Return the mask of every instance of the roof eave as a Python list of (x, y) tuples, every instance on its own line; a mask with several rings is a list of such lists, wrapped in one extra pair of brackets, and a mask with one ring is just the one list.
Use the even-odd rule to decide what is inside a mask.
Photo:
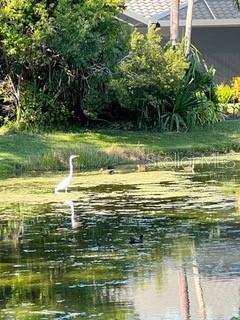
[[(144, 26), (148, 26), (152, 24), (154, 24), (158, 22), (162, 27), (169, 27), (170, 21), (168, 20), (159, 20), (156, 15), (150, 18), (145, 17), (129, 10), (124, 10), (124, 11), (120, 16), (120, 18), (128, 23), (133, 26), (139, 27)], [(233, 27), (240, 27), (240, 19), (194, 19), (192, 23), (193, 28), (194, 27), (219, 27), (223, 26), (228, 27), (226, 26)], [(180, 20), (179, 23), (180, 26), (185, 26), (185, 20)]]
[[(198, 19), (192, 21), (192, 26), (195, 27), (228, 27), (240, 27), (240, 19)], [(168, 21), (170, 20), (160, 20), (159, 22), (160, 26), (165, 27), (169, 27), (170, 22)], [(186, 21), (184, 20), (180, 20), (179, 23), (180, 26), (185, 26)]]
[(126, 9), (120, 16), (122, 17), (120, 18), (126, 21), (131, 20), (136, 22), (136, 24), (141, 24), (147, 26), (153, 22), (150, 21), (152, 20), (148, 18), (131, 11)]

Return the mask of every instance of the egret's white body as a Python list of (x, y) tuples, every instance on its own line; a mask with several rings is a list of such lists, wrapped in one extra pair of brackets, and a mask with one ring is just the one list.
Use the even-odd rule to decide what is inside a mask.
[(75, 155), (71, 155), (69, 159), (69, 175), (56, 186), (54, 190), (56, 194), (57, 193), (60, 191), (64, 191), (67, 192), (67, 190), (71, 182), (73, 174), (73, 165), (72, 160), (77, 157), (79, 157)]

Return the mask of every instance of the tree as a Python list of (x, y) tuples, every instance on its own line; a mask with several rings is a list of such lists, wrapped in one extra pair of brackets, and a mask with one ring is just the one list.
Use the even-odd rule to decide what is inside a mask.
[[(123, 57), (128, 41), (126, 27), (115, 19), (122, 7), (122, 0), (38, 0), (0, 0), (0, 113), (6, 115), (2, 109), (8, 110), (11, 103), (11, 115), (13, 119), (28, 125), (32, 122), (36, 125), (41, 122), (51, 127), (60, 122), (67, 124), (67, 119), (71, 119), (80, 124), (93, 115), (97, 115), (104, 107), (106, 84), (109, 80), (115, 63)], [(8, 88), (8, 95), (7, 108), (2, 108), (6, 100), (6, 88)]]
[(172, 44), (173, 48), (175, 48), (177, 42), (179, 30), (179, 11), (180, 1), (178, 0), (171, 0), (170, 13), (170, 40)]
[(193, 9), (193, 0), (188, 0), (187, 15), (186, 19), (185, 32), (185, 55), (187, 58), (190, 52), (191, 40), (192, 23)]
[[(170, 40), (172, 44), (172, 47), (175, 48), (178, 39), (179, 27), (179, 17), (180, 1), (178, 0), (171, 0), (170, 13)], [(190, 50), (191, 40), (192, 22), (193, 4), (193, 0), (188, 0), (187, 15), (186, 19), (185, 34), (185, 55), (188, 56)]]

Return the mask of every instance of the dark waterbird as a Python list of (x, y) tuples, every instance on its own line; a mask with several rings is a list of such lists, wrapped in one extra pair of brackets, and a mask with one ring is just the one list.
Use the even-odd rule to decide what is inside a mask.
[(101, 167), (100, 172), (108, 174), (114, 174), (114, 166), (108, 165), (106, 169), (102, 168)]
[(130, 237), (129, 242), (129, 244), (136, 244), (143, 243), (143, 235), (141, 235), (140, 234), (139, 239), (133, 238), (135, 237)]

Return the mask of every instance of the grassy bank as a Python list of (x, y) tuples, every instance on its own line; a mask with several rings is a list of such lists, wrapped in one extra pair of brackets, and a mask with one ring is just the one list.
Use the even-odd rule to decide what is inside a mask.
[(67, 164), (67, 160), (70, 154), (79, 154), (81, 158), (74, 164), (78, 170), (106, 167), (109, 165), (136, 162), (145, 162), (153, 160), (161, 160), (166, 156), (177, 152), (182, 155), (191, 155), (208, 154), (212, 152), (219, 152), (240, 151), (240, 121), (226, 121), (209, 128), (199, 129), (185, 133), (163, 133), (135, 132), (104, 130), (100, 131), (87, 131), (75, 133), (62, 133), (60, 132), (48, 134), (29, 134), (25, 133), (9, 134), (0, 131), (0, 178), (7, 177), (29, 171), (57, 171), (66, 169)]

